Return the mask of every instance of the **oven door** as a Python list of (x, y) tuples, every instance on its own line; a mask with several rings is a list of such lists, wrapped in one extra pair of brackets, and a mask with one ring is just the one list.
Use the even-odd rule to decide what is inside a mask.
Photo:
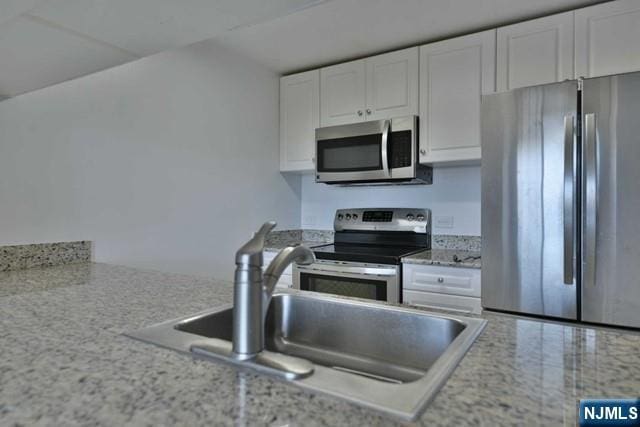
[(324, 262), (320, 261), (310, 265), (294, 265), (293, 272), (293, 284), (296, 289), (340, 295), (396, 303), (400, 303), (399, 280), (399, 266), (391, 265), (352, 263), (343, 263), (331, 261)]
[(327, 183), (370, 181), (379, 181), (415, 178), (417, 153), (416, 147), (417, 141), (417, 116), (409, 116), (398, 118), (322, 128), (316, 129), (316, 181)]

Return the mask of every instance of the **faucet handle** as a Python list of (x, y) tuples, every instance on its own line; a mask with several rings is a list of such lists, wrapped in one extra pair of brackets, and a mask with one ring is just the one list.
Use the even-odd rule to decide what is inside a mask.
[(277, 224), (275, 221), (269, 221), (264, 223), (258, 231), (254, 234), (253, 238), (243, 245), (236, 253), (236, 265), (247, 265), (259, 267), (262, 267), (263, 263), (263, 251), (266, 237)]

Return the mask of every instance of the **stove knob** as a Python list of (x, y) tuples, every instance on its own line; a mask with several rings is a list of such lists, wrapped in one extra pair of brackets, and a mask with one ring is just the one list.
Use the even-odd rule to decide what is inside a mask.
[(424, 221), (425, 218), (424, 215), (420, 214), (418, 215), (417, 216), (417, 220), (420, 221)]
[(353, 220), (357, 220), (358, 218), (358, 214), (355, 214), (355, 212), (352, 216)]
[(343, 218), (343, 214), (338, 214), (337, 216), (338, 220), (342, 220)]
[(351, 220), (351, 214), (347, 213), (345, 216), (346, 221), (347, 220)]
[(406, 219), (409, 221), (413, 221), (414, 219), (414, 215), (410, 213), (406, 215)]

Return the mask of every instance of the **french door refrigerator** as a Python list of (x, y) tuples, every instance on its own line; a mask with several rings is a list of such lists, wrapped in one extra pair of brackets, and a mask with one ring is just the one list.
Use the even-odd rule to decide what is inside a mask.
[(625, 74), (523, 88), (507, 92), (482, 96), (482, 303), (484, 308), (620, 326), (640, 328), (640, 73)]

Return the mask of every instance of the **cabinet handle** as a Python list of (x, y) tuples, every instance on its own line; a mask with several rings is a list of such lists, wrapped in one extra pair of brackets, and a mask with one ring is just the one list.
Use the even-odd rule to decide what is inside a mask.
[(438, 277), (437, 281), (439, 282), (437, 283), (444, 283), (444, 278), (442, 277)]
[(426, 150), (424, 149), (420, 149), (420, 153), (421, 155), (425, 155), (426, 154)]
[(362, 110), (358, 110), (357, 112), (358, 116), (362, 116), (363, 114)]
[(371, 109), (366, 109), (366, 112), (369, 116), (372, 112)]

